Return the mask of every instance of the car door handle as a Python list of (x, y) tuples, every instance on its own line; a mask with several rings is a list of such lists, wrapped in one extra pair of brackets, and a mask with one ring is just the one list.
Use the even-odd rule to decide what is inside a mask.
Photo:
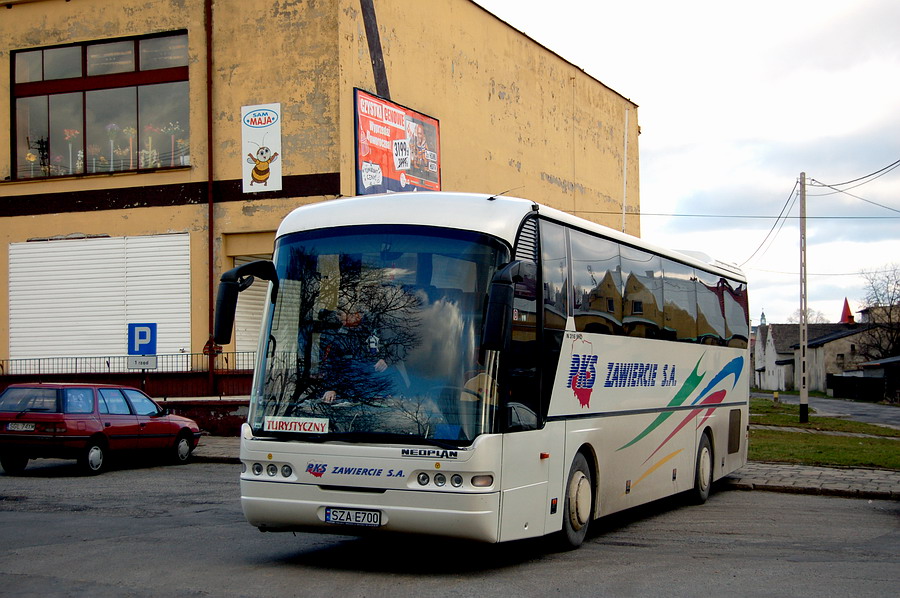
[(110, 427), (111, 425), (111, 423), (109, 422), (105, 422), (104, 425), (104, 427)]

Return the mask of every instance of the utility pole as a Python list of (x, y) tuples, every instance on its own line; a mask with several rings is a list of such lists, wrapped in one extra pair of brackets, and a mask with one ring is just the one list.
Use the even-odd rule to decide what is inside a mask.
[(801, 171), (800, 178), (800, 362), (799, 366), (800, 394), (800, 410), (799, 419), (800, 423), (808, 423), (808, 404), (809, 400), (808, 387), (807, 353), (808, 337), (808, 304), (806, 242), (806, 174)]

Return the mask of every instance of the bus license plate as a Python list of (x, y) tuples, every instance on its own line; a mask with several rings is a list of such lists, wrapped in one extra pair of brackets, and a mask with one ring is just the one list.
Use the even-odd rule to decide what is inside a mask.
[(381, 511), (326, 507), (325, 512), (325, 519), (326, 523), (368, 526), (381, 526)]
[(7, 431), (35, 431), (35, 423), (13, 422), (9, 422), (7, 425)]

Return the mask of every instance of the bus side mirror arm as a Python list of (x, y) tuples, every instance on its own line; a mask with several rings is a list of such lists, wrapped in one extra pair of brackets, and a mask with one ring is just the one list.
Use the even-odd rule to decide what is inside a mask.
[(251, 286), (255, 277), (272, 282), (271, 300), (274, 304), (278, 293), (279, 283), (275, 266), (271, 261), (260, 260), (245, 264), (227, 271), (220, 278), (216, 302), (215, 311), (214, 342), (220, 345), (227, 344), (231, 341), (231, 337), (238, 297), (239, 293)]
[(493, 277), (490, 286), (482, 333), (482, 348), (486, 350), (504, 351), (509, 348), (514, 298), (514, 284), (523, 280), (519, 270), (523, 264), (517, 260), (510, 263), (497, 272)]

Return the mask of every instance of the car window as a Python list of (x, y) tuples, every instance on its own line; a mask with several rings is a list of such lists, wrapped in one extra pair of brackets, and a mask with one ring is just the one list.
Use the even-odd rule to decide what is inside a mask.
[(131, 412), (130, 408), (122, 393), (119, 389), (112, 389), (104, 388), (98, 390), (101, 397), (105, 402), (108, 414), (130, 414)]
[(84, 414), (93, 412), (93, 391), (89, 388), (72, 388), (65, 391), (65, 412), (73, 414)]
[(27, 411), (36, 411), (57, 412), (57, 390), (44, 388), (8, 388), (0, 396), (0, 411), (22, 412)]
[(123, 391), (130, 401), (135, 413), (138, 415), (153, 415), (159, 412), (159, 407), (153, 401), (143, 394), (138, 391), (129, 389), (123, 389)]

